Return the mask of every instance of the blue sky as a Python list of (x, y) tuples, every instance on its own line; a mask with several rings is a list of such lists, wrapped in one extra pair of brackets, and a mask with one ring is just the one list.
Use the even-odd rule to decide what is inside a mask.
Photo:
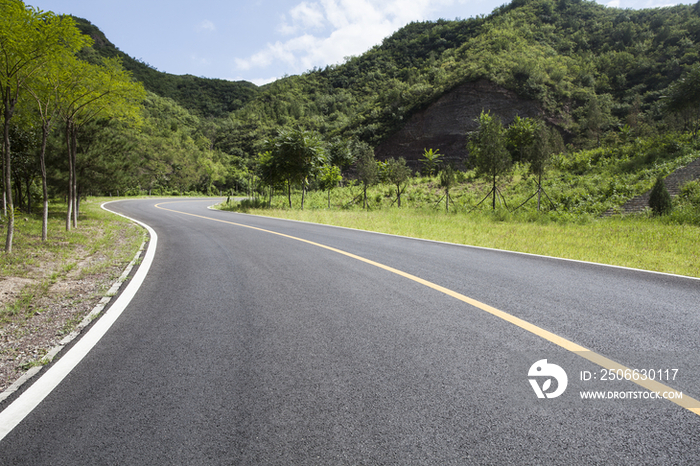
[[(166, 1), (128, 0), (25, 0), (25, 3), (43, 10), (83, 17), (101, 29), (120, 50), (165, 72), (231, 80), (247, 80), (260, 85), (286, 75), (296, 75), (313, 68), (342, 63), (345, 57), (360, 55), (411, 21), (465, 18), (488, 13), (506, 1), (502, 0), (250, 0), (243, 1), (207, 0), (172, 0)], [(637, 9), (670, 5), (680, 2), (672, 0), (602, 0), (600, 4)]]

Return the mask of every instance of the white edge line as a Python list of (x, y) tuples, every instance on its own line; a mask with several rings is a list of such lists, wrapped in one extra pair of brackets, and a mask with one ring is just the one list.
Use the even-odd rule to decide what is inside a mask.
[(321, 225), (327, 227), (371, 233), (385, 236), (409, 239), (433, 243), (457, 246), (474, 249), (521, 255), (554, 260), (611, 268), (658, 275), (676, 278), (681, 278), (700, 281), (700, 277), (696, 277), (649, 270), (595, 262), (572, 259), (531, 253), (464, 244), (441, 241), (393, 234), (342, 226), (276, 217), (215, 209), (213, 205), (208, 207), (208, 209), (235, 214), (294, 222), (315, 225)]
[(142, 262), (138, 269), (123, 292), (108, 310), (80, 340), (32, 385), (6, 408), (0, 414), (0, 441), (16, 427), (27, 415), (47, 397), (97, 343), (122, 313), (135, 295), (146, 277), (154, 258), (157, 244), (157, 235), (151, 227), (141, 222), (105, 208), (106, 202), (101, 207), (105, 210), (128, 219), (144, 227), (150, 235), (150, 241)]

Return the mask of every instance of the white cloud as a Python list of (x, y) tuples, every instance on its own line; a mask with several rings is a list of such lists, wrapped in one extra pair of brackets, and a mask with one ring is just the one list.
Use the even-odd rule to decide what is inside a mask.
[(205, 31), (213, 32), (216, 31), (216, 27), (214, 23), (209, 20), (205, 20), (201, 22), (195, 27), (198, 32)]
[(281, 34), (294, 36), (286, 40), (268, 43), (266, 48), (245, 59), (236, 59), (236, 64), (240, 70), (249, 70), (253, 68), (264, 68), (276, 62), (283, 62), (291, 73), (303, 72), (316, 66), (341, 63), (345, 57), (363, 53), (406, 24), (412, 21), (422, 20), (439, 7), (454, 4), (456, 0), (351, 0), (319, 0), (301, 2), (284, 16), (278, 30)]
[(288, 24), (285, 19), (279, 29), (281, 33), (287, 35), (294, 34), (301, 30), (316, 29), (322, 29), (325, 25), (325, 16), (320, 4), (316, 3), (311, 3), (303, 2), (290, 10), (289, 15), (292, 20), (292, 24)]

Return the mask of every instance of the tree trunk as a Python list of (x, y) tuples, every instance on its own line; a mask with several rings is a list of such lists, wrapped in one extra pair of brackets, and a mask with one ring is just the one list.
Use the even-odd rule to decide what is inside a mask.
[(72, 143), (71, 132), (71, 128), (72, 124), (69, 120), (66, 124), (66, 141), (68, 153), (68, 159), (69, 163), (68, 170), (69, 174), (68, 185), (67, 206), (66, 227), (66, 231), (71, 231), (71, 224), (73, 201), (72, 193), (73, 177), (73, 163), (71, 143)]
[(17, 207), (20, 212), (23, 211), (24, 204), (23, 203), (22, 186), (22, 182), (21, 177), (15, 184), (16, 193), (15, 198), (17, 201)]
[(538, 195), (537, 210), (540, 211), (541, 203), (541, 199), (542, 187), (541, 185), (542, 175), (540, 172), (538, 182)]
[(49, 128), (45, 123), (42, 128), (42, 143), (40, 155), (40, 166), (42, 181), (43, 207), (42, 218), (42, 241), (46, 241), (48, 233), (48, 200), (47, 177), (45, 157)]
[(30, 189), (32, 181), (31, 177), (27, 177), (25, 181), (26, 182), (27, 208), (27, 213), (31, 215), (32, 209), (32, 202), (31, 189)]
[(4, 178), (6, 202), (7, 214), (7, 232), (5, 250), (6, 253), (12, 253), (12, 246), (14, 230), (14, 209), (12, 193), (11, 178), (11, 151), (9, 135), (9, 123), (12, 113), (10, 106), (9, 89), (7, 90), (8, 95), (5, 100), (4, 123), (4, 153), (5, 157), (4, 164)]
[(78, 205), (79, 203), (77, 189), (77, 129), (74, 124), (72, 127), (71, 135), (72, 143), (72, 168), (73, 172), (72, 179), (73, 211), (73, 227), (77, 229), (78, 217)]
[(496, 178), (494, 175), (493, 179), (492, 194), (493, 192), (492, 205), (492, 210), (494, 210), (495, 212), (496, 204), (496, 196), (497, 192), (496, 187)]

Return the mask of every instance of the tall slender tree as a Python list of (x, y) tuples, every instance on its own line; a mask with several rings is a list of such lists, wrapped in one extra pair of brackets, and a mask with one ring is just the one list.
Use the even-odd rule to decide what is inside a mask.
[(401, 195), (405, 189), (411, 174), (411, 169), (407, 166), (406, 161), (402, 156), (398, 159), (390, 158), (386, 161), (384, 166), (385, 170), (384, 175), (387, 181), (396, 187), (397, 199), (397, 206), (401, 208)]
[(7, 233), (5, 247), (7, 253), (11, 253), (14, 231), (14, 208), (12, 194), (11, 149), (9, 134), (10, 122), (14, 114), (17, 103), (30, 81), (64, 50), (76, 50), (90, 42), (78, 30), (71, 18), (58, 16), (50, 12), (45, 12), (25, 4), (19, 0), (0, 0), (0, 91), (2, 103), (3, 133), (3, 164), (4, 172), (3, 177), (6, 201), (5, 210), (7, 217)]
[(450, 190), (455, 183), (456, 179), (454, 168), (448, 164), (440, 171), (440, 186), (444, 189), (445, 193), (445, 197), (446, 211), (449, 212), (450, 196)]
[[(48, 234), (48, 190), (46, 160), (46, 150), (48, 138), (58, 113), (60, 103), (61, 89), (71, 83), (70, 67), (65, 64), (73, 59), (73, 53), (79, 44), (75, 46), (68, 49), (63, 49), (58, 51), (55, 59), (47, 63), (40, 74), (34, 77), (27, 85), (27, 91), (33, 98), (36, 104), (37, 114), (41, 123), (42, 139), (39, 156), (43, 200), (42, 219), (42, 241), (46, 241)], [(82, 36), (84, 45), (88, 45), (89, 41), (88, 37)]]
[(492, 209), (495, 210), (498, 191), (498, 182), (500, 178), (509, 173), (512, 167), (512, 158), (506, 149), (504, 129), (499, 118), (493, 116), (488, 112), (482, 112), (477, 120), (479, 125), (478, 129), (469, 135), (468, 147), (471, 161), (476, 169), (476, 174), (486, 179), (491, 183)]
[(130, 119), (136, 121), (140, 119), (140, 105), (146, 95), (142, 85), (133, 81), (129, 73), (123, 69), (118, 59), (105, 59), (101, 64), (92, 64), (76, 59), (72, 59), (64, 64), (73, 78), (72, 82), (61, 89), (60, 112), (65, 124), (65, 136), (69, 166), (68, 206), (66, 220), (66, 230), (77, 226), (79, 210), (79, 202), (77, 186), (77, 148), (78, 134), (83, 126), (100, 118)]
[(356, 165), (358, 177), (363, 186), (363, 208), (366, 209), (368, 205), (367, 200), (367, 188), (374, 185), (379, 181), (379, 168), (372, 149), (367, 143), (361, 142), (357, 142), (355, 145), (355, 149), (357, 156), (357, 163)]

